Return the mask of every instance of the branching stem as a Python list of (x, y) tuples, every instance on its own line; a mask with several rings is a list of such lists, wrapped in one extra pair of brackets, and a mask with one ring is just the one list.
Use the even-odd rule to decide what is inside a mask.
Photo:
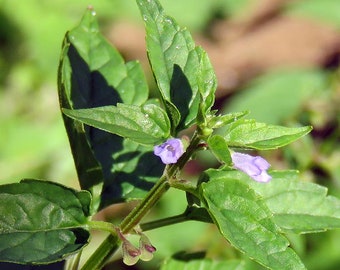
[[(201, 140), (198, 134), (196, 132), (192, 138), (190, 143), (186, 151), (175, 164), (167, 165), (162, 176), (159, 180), (148, 193), (144, 199), (135, 207), (121, 223), (119, 226), (122, 233), (126, 234), (133, 230), (140, 222), (141, 220), (159, 200), (170, 187), (170, 183), (172, 179), (176, 179), (180, 171), (191, 157), (196, 150)], [(100, 269), (105, 263), (108, 258), (116, 251), (119, 246), (119, 239), (116, 234), (116, 232), (112, 232), (103, 242), (87, 261), (81, 270), (89, 270)], [(178, 216), (178, 222), (182, 221), (180, 216)], [(105, 227), (107, 229), (106, 224)]]

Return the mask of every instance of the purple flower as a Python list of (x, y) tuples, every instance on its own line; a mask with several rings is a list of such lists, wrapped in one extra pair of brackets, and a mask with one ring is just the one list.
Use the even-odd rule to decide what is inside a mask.
[(159, 156), (164, 164), (171, 164), (176, 163), (179, 158), (181, 157), (184, 152), (184, 150), (182, 142), (180, 139), (172, 138), (173, 139), (168, 139), (164, 144), (158, 145), (154, 147), (154, 155)]
[(267, 170), (270, 166), (270, 164), (263, 158), (259, 156), (251, 156), (251, 155), (234, 152), (231, 156), (232, 158), (233, 166), (234, 168), (242, 171), (247, 174), (253, 179), (258, 182), (269, 182), (272, 178), (269, 174), (268, 176)]

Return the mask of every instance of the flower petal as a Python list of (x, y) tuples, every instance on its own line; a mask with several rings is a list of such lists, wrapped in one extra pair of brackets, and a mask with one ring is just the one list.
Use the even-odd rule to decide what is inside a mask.
[(141, 237), (139, 243), (141, 253), (140, 258), (141, 260), (145, 261), (149, 261), (153, 258), (153, 254), (156, 250), (156, 248), (152, 245), (150, 241), (147, 237), (146, 235), (142, 234), (141, 233)]
[(166, 164), (171, 164), (176, 163), (179, 158), (181, 157), (184, 152), (184, 148), (181, 140), (176, 138), (173, 138), (169, 139), (164, 143), (160, 145), (155, 146), (154, 149), (154, 154), (160, 157), (163, 163)]
[(122, 245), (123, 261), (125, 264), (130, 266), (136, 264), (140, 258), (141, 252), (138, 248), (134, 247), (128, 240), (124, 240), (126, 241), (123, 241)]
[(268, 182), (270, 181), (272, 177), (267, 173), (267, 169), (271, 166), (270, 165), (265, 159), (260, 156), (251, 156), (251, 155), (234, 152), (231, 156), (232, 157), (233, 167), (247, 174), (253, 179), (256, 181), (261, 182)]

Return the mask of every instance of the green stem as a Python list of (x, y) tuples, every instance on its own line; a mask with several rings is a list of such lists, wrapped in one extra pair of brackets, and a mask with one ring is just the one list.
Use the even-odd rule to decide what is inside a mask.
[(186, 213), (182, 213), (184, 214), (181, 214), (170, 217), (149, 222), (141, 224), (140, 225), (140, 229), (141, 227), (142, 231), (146, 231), (158, 228), (175, 224), (183, 222), (188, 220)]
[(80, 259), (82, 254), (82, 250), (73, 258), (70, 270), (77, 270), (79, 266)]
[(145, 223), (140, 224), (140, 227), (142, 231), (146, 231), (162, 227), (193, 220), (208, 223), (213, 223), (213, 222), (209, 214), (205, 208), (194, 206), (188, 206), (184, 213), (177, 215), (157, 220)]
[(120, 240), (116, 234), (110, 234), (95, 251), (87, 261), (81, 269), (82, 270), (95, 270), (102, 269), (102, 268), (104, 264), (113, 254), (118, 248), (120, 243)]
[(175, 180), (170, 182), (170, 187), (172, 187), (189, 193), (197, 197), (198, 197), (198, 193), (196, 185), (194, 185), (190, 182), (185, 180)]
[[(139, 224), (141, 220), (148, 212), (159, 200), (165, 192), (169, 189), (171, 180), (176, 178), (176, 176), (195, 152), (200, 141), (200, 139), (197, 133), (195, 133), (186, 151), (177, 162), (178, 163), (167, 166), (162, 176), (159, 180), (148, 193), (144, 199), (136, 206), (120, 224), (120, 229), (123, 234), (127, 234)], [(109, 235), (88, 260), (81, 270), (87, 270), (100, 269), (108, 258), (115, 252), (118, 247), (119, 240), (116, 233)]]
[(164, 174), (160, 179), (153, 187), (146, 196), (137, 207), (134, 208), (129, 214), (122, 222), (119, 227), (120, 227), (122, 233), (125, 234), (130, 232), (140, 221), (155, 204), (160, 198), (169, 188), (168, 177)]
[(195, 133), (186, 151), (177, 162), (178, 163), (166, 167), (165, 171), (163, 175), (160, 179), (153, 187), (139, 205), (136, 206), (122, 222), (120, 225), (120, 228), (123, 234), (130, 232), (141, 220), (169, 188), (171, 180), (174, 179), (179, 172), (184, 166), (191, 157), (200, 141), (199, 136)]
[(90, 221), (88, 221), (87, 226), (92, 230), (98, 230), (110, 232), (111, 234), (115, 234), (116, 233), (115, 228), (112, 223), (102, 221), (98, 221), (92, 220)]

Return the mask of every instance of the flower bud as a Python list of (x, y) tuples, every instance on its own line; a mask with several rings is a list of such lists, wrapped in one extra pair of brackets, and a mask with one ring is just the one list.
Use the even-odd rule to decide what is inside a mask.
[(144, 261), (149, 261), (153, 258), (153, 254), (156, 250), (156, 248), (152, 245), (150, 241), (145, 234), (141, 234), (141, 237), (139, 243), (139, 247), (141, 252), (140, 259)]
[(141, 251), (130, 243), (128, 240), (124, 240), (122, 244), (123, 261), (125, 264), (130, 266), (136, 264), (138, 261), (140, 257), (141, 253)]

